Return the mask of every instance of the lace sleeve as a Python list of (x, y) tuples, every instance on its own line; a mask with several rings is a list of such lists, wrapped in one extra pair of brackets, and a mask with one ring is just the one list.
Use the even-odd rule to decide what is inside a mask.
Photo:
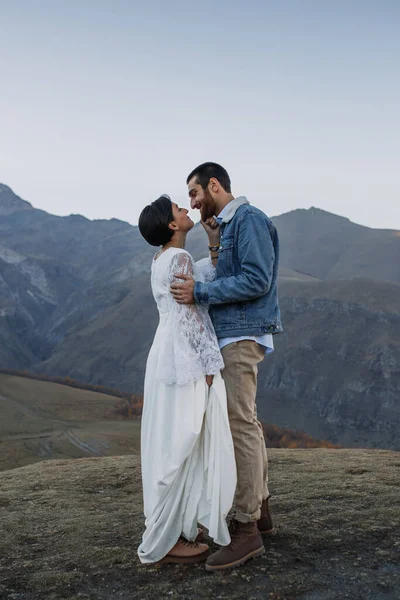
[(210, 257), (207, 257), (200, 260), (195, 263), (195, 277), (196, 281), (200, 281), (203, 283), (214, 281), (215, 277), (216, 269), (213, 265)]
[[(214, 329), (206, 308), (195, 305), (185, 305), (179, 304), (171, 298), (171, 309), (168, 314), (167, 334), (163, 339), (157, 371), (157, 377), (168, 384), (184, 385), (202, 378), (206, 375), (213, 375), (219, 372), (224, 366)], [(192, 257), (187, 252), (181, 252), (174, 255), (169, 266), (169, 285), (178, 280), (176, 275), (181, 274), (193, 275), (195, 270)]]

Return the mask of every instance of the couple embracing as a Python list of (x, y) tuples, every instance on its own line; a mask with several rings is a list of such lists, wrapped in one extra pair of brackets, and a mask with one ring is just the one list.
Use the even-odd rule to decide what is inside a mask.
[[(274, 225), (263, 212), (251, 205), (246, 198), (232, 196), (229, 174), (219, 164), (207, 162), (193, 170), (187, 179), (191, 208), (200, 210), (201, 222), (209, 238), (209, 257), (196, 263), (185, 249), (186, 236), (194, 224), (185, 208), (181, 208), (165, 194), (143, 209), (139, 221), (140, 232), (149, 244), (162, 247), (154, 257), (151, 269), (152, 290), (159, 312), (159, 323), (146, 365), (141, 450), (145, 523), (145, 530), (138, 554), (142, 564), (206, 562), (206, 569), (212, 571), (228, 569), (265, 553), (262, 535), (270, 533), (273, 527), (268, 505), (268, 463), (262, 427), (257, 418), (256, 397), (258, 365), (266, 354), (273, 351), (273, 334), (282, 331), (276, 287), (279, 255), (278, 237)], [(221, 548), (211, 555), (202, 526)], [(226, 518), (235, 498), (235, 513), (228, 526)]]

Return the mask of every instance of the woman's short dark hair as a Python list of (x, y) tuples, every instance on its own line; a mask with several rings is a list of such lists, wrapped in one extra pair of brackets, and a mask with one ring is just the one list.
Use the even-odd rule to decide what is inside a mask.
[(198, 184), (200, 184), (203, 189), (206, 189), (211, 178), (216, 178), (226, 193), (231, 193), (231, 182), (227, 170), (218, 164), (211, 162), (206, 162), (195, 168), (188, 176), (186, 181), (187, 185), (194, 176)]
[(160, 246), (165, 244), (170, 241), (174, 232), (168, 226), (173, 220), (172, 203), (170, 199), (167, 195), (163, 195), (142, 210), (138, 223), (139, 230), (144, 239), (153, 246)]

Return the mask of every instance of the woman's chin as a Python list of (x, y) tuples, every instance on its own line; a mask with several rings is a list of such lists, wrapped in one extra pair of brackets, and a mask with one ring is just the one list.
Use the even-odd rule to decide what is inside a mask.
[(188, 224), (187, 232), (191, 230), (194, 226), (194, 222), (190, 219), (190, 222)]

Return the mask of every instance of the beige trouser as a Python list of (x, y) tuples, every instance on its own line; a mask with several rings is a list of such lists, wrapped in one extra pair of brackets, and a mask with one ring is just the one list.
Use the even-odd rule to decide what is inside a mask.
[(264, 348), (252, 340), (243, 340), (226, 345), (221, 351), (225, 365), (222, 375), (226, 385), (229, 419), (233, 440), (237, 470), (236, 511), (236, 519), (243, 523), (259, 519), (262, 500), (269, 496), (268, 487), (268, 464), (262, 426), (257, 418), (256, 400), (258, 364), (263, 360), (265, 353)]

